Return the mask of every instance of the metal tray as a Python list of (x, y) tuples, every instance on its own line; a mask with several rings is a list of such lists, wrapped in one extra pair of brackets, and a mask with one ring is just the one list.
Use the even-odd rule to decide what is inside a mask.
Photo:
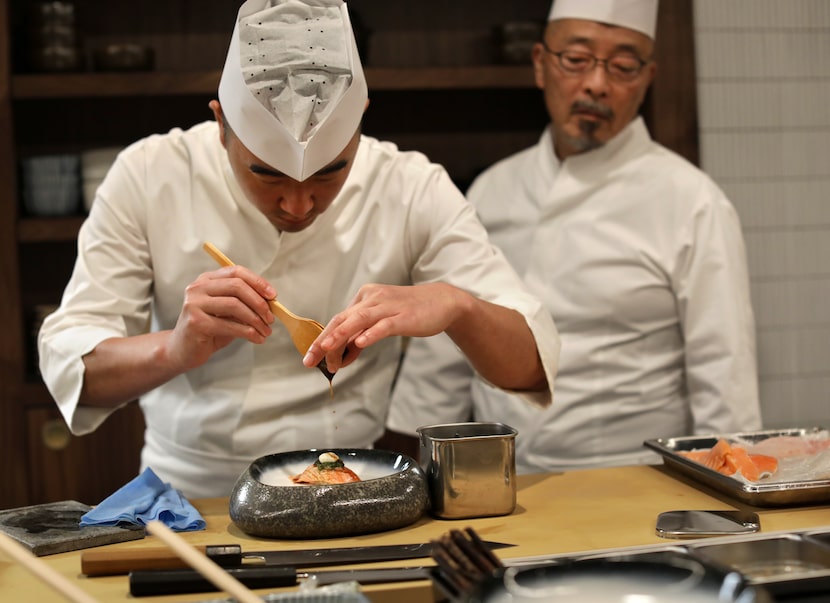
[(775, 597), (820, 592), (827, 594), (830, 587), (830, 547), (815, 540), (810, 540), (802, 532), (772, 536), (714, 541), (688, 545), (689, 553), (703, 562), (716, 564), (739, 572), (750, 584), (762, 586)]
[[(583, 561), (610, 559), (649, 559), (657, 562), (662, 557), (681, 559), (684, 555), (702, 564), (710, 575), (726, 577), (730, 572), (738, 573), (740, 580), (732, 579), (724, 582), (743, 594), (736, 599), (742, 603), (750, 601), (757, 603), (766, 600), (760, 596), (763, 592), (773, 596), (775, 601), (823, 601), (830, 600), (830, 526), (802, 532), (777, 532), (726, 537), (708, 538), (676, 545), (649, 545), (619, 548), (580, 554), (563, 554), (505, 561), (509, 568), (540, 568)], [(747, 590), (743, 587), (756, 588), (757, 599), (744, 599)], [(716, 600), (734, 601), (733, 597), (723, 597)]]
[(822, 479), (798, 481), (774, 481), (754, 483), (747, 483), (739, 479), (727, 476), (684, 457), (679, 452), (702, 448), (712, 448), (721, 437), (728, 440), (740, 439), (758, 442), (771, 437), (780, 436), (806, 436), (826, 430), (819, 427), (797, 429), (771, 430), (714, 435), (651, 439), (645, 441), (644, 445), (662, 456), (666, 468), (695, 480), (748, 504), (763, 507), (790, 506), (830, 502), (830, 479)]

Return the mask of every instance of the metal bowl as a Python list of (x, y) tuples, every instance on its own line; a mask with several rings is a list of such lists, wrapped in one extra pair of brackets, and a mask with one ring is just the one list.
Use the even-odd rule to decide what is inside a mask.
[[(421, 517), (430, 505), (425, 475), (415, 460), (407, 456), (388, 451), (360, 449), (313, 449), (268, 455), (255, 460), (238, 479), (231, 494), (229, 512), (231, 520), (243, 531), (250, 535), (269, 538), (328, 538), (384, 531), (409, 525)], [(358, 482), (330, 485), (306, 485), (293, 483), (291, 479), (317, 460), (320, 454), (328, 451), (333, 452), (362, 479)]]
[(478, 592), (470, 599), (472, 603), (534, 603), (554, 600), (558, 603), (623, 603), (631, 601), (646, 601), (653, 603), (768, 603), (773, 601), (763, 588), (747, 585), (739, 575), (709, 566), (678, 551), (667, 550), (658, 553), (622, 555), (572, 560), (563, 559), (558, 563), (532, 568), (510, 567), (482, 584)]

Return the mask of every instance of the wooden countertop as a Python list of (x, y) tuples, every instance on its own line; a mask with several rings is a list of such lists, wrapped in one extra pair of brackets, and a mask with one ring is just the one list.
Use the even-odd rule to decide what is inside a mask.
[[(828, 507), (752, 508), (667, 472), (660, 466), (638, 466), (576, 471), (566, 473), (518, 476), (517, 509), (509, 516), (450, 521), (424, 517), (411, 526), (393, 531), (356, 537), (324, 540), (269, 540), (251, 537), (243, 533), (228, 519), (228, 499), (206, 499), (192, 501), (207, 521), (207, 530), (181, 534), (193, 545), (239, 543), (245, 552), (278, 549), (298, 549), (424, 542), (438, 537), (451, 529), (472, 526), (482, 538), (516, 544), (496, 552), (503, 560), (675, 542), (655, 536), (655, 523), (658, 513), (679, 509), (751, 509), (760, 515), (762, 532), (796, 531), (830, 526)], [(80, 550), (42, 557), (44, 561), (102, 602), (137, 600), (129, 595), (127, 576), (88, 578), (80, 573)], [(0, 600), (58, 600), (56, 593), (0, 551)], [(434, 600), (431, 583), (427, 580), (393, 585), (374, 585), (365, 587), (364, 592), (373, 602), (420, 603)], [(197, 594), (147, 598), (148, 603), (175, 601), (201, 601), (226, 596), (219, 593)], [(158, 539), (149, 536), (141, 540), (109, 545), (113, 550), (164, 546)], [(417, 565), (424, 561), (414, 560), (361, 566)], [(260, 595), (278, 590), (270, 589), (258, 591)]]

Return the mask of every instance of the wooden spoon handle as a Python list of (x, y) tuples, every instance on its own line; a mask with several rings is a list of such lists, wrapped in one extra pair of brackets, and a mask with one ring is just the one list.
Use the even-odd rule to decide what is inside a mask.
[(217, 248), (213, 244), (209, 242), (205, 242), (203, 245), (203, 249), (219, 264), (222, 266), (232, 266), (235, 264)]
[[(275, 299), (269, 299), (268, 303), (273, 313), (283, 324), (301, 356), (305, 355), (311, 344), (325, 327), (315, 321), (297, 316)], [(231, 266), (235, 264), (210, 242), (205, 242), (202, 248), (222, 266)]]
[[(293, 319), (298, 320), (299, 318), (291, 312), (275, 299), (267, 300), (271, 308), (274, 313), (283, 323), (291, 331), (294, 326), (292, 322), (287, 322), (287, 319)], [(203, 249), (216, 260), (217, 263), (224, 267), (236, 265), (232, 261), (210, 242), (203, 243)]]

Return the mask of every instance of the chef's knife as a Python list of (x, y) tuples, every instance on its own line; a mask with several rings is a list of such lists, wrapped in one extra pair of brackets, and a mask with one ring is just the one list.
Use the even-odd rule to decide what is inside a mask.
[[(219, 565), (225, 567), (250, 567), (255, 564), (274, 566), (279, 565), (305, 569), (315, 567), (422, 558), (430, 557), (433, 547), (431, 543), (386, 545), (296, 550), (243, 552), (240, 545), (211, 545), (198, 548)], [(184, 568), (188, 565), (168, 549), (107, 550), (84, 551), (81, 556), (81, 572), (89, 577), (123, 574), (138, 570)], [(485, 545), (491, 550), (515, 546), (511, 544), (485, 541)]]
[[(250, 589), (256, 589), (292, 586), (313, 577), (319, 586), (341, 582), (356, 581), (361, 584), (369, 584), (430, 579), (432, 567), (428, 566), (300, 572), (290, 567), (275, 567), (260, 566), (256, 567), (226, 568), (228, 573)], [(167, 569), (163, 570), (142, 570), (130, 572), (129, 577), (130, 594), (136, 597), (208, 592), (216, 591), (217, 587), (194, 569)]]

